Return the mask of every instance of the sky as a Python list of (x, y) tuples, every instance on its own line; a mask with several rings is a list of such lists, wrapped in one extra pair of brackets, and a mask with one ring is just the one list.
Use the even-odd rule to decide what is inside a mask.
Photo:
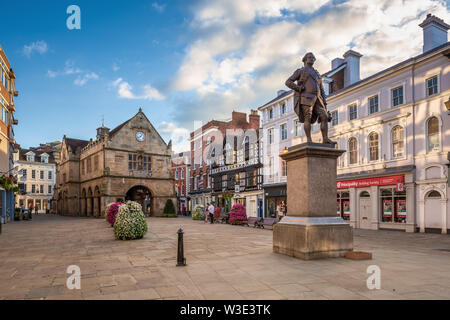
[[(19, 125), (14, 127), (16, 141), (25, 148), (68, 137), (88, 140), (95, 137), (95, 129), (103, 124), (112, 129), (135, 115), (140, 107), (167, 143), (172, 139), (174, 152), (189, 150), (188, 135), (194, 128), (194, 123), (230, 119), (232, 110), (248, 112), (275, 98), (277, 90), (286, 89), (284, 82), (301, 64), (301, 57), (308, 51), (313, 51), (317, 59), (315, 66), (322, 74), (330, 69), (332, 58), (341, 57), (349, 48), (361, 53), (361, 78), (365, 77), (422, 52), (422, 29), (417, 25), (424, 20), (427, 13), (432, 13), (450, 23), (450, 3), (444, 0), (236, 0), (173, 0), (169, 1), (137, 0), (118, 1), (98, 0), (25, 0), (1, 1), (3, 14), (0, 19), (0, 42), (16, 75), (16, 89), (20, 94), (15, 100), (16, 109), (15, 118), (19, 120)], [(71, 4), (80, 7), (81, 29), (68, 29), (66, 21), (72, 15), (66, 11)]]

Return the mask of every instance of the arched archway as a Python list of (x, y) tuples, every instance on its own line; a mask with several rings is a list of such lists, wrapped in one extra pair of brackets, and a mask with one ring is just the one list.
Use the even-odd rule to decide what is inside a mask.
[(83, 188), (82, 192), (81, 203), (81, 216), (86, 216), (87, 214), (87, 204), (86, 193), (86, 189)]
[(93, 195), (92, 190), (89, 186), (87, 196), (87, 216), (92, 216), (93, 214)]
[(128, 200), (135, 201), (141, 204), (143, 212), (147, 215), (151, 215), (153, 211), (153, 196), (151, 192), (147, 187), (138, 185), (139, 186), (135, 186), (128, 190), (126, 194), (125, 200)]

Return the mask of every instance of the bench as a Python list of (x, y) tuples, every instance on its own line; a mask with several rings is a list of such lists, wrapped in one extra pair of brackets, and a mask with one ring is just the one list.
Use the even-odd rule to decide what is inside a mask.
[(276, 218), (264, 218), (259, 221), (258, 223), (258, 227), (260, 227), (264, 229), (264, 226), (271, 226), (273, 228), (274, 225), (280, 221), (280, 219)]
[(254, 228), (259, 227), (259, 222), (260, 222), (262, 218), (258, 217), (248, 217), (247, 221), (243, 223), (246, 224), (249, 228), (251, 224)]
[(227, 214), (220, 214), (219, 218), (217, 219), (214, 220), (221, 223), (228, 223), (229, 215)]

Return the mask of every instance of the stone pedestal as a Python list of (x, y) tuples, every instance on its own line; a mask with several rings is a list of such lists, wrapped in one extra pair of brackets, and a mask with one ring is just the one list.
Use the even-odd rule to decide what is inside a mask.
[(287, 216), (274, 226), (273, 237), (273, 251), (279, 253), (307, 260), (312, 259), (344, 256), (346, 252), (353, 250), (353, 231), (350, 225), (341, 218), (336, 216), (336, 178), (337, 158), (346, 151), (335, 149), (333, 145), (306, 143), (290, 147), (288, 151), (280, 155), (282, 159), (287, 161)]

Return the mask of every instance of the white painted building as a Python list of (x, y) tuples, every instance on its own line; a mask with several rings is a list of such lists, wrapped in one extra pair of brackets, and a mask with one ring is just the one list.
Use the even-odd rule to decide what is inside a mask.
[(55, 181), (56, 164), (55, 163), (52, 152), (46, 152), (34, 150), (27, 150), (21, 149), (18, 153), (14, 154), (14, 166), (17, 167), (18, 177), (18, 184), (22, 194), (16, 196), (16, 207), (21, 207), (22, 203), (27, 208), (33, 207), (33, 214), (35, 211), (35, 206), (38, 206), (38, 213), (44, 213), (51, 208), (51, 200), (53, 196)]
[[(450, 226), (450, 206), (448, 199), (450, 193), (448, 173), (450, 146), (450, 53), (450, 44), (447, 40), (448, 25), (436, 17), (429, 15), (420, 26), (424, 29), (424, 52), (367, 78), (359, 81), (359, 53), (348, 51), (342, 59), (333, 59), (332, 70), (323, 75), (324, 86), (328, 91), (327, 104), (334, 117), (329, 132), (330, 138), (338, 142), (338, 148), (348, 150), (338, 161), (338, 177), (337, 214), (343, 216), (356, 228), (377, 229), (397, 229), (412, 232), (436, 231), (446, 233)], [(293, 110), (293, 91), (287, 91), (258, 109), (263, 113), (265, 186), (282, 185), (285, 181), (284, 165), (278, 155), (286, 147), (307, 141), (303, 129), (296, 125), (297, 117)], [(312, 141), (321, 142), (321, 135), (316, 124)]]

